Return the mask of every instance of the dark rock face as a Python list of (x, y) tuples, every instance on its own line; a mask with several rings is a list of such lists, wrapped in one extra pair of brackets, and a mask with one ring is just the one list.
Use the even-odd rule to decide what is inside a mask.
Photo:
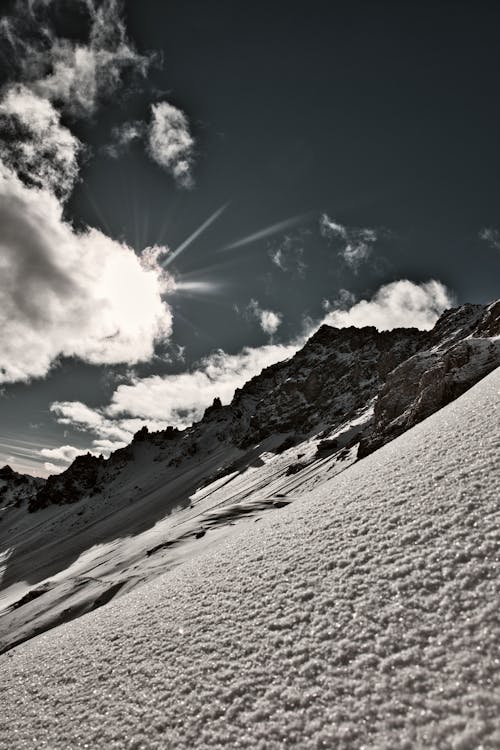
[(467, 305), (444, 314), (430, 333), (425, 349), (417, 353), (395, 368), (389, 373), (375, 403), (373, 423), (361, 440), (358, 451), (359, 458), (367, 455), (429, 416), (461, 395), (500, 364), (500, 302), (487, 307)]
[(9, 465), (5, 465), (4, 467), (0, 468), (0, 479), (8, 480), (12, 480), (16, 475), (16, 474)]
[(386, 372), (416, 352), (425, 340), (426, 334), (416, 329), (400, 329), (380, 333), (374, 327), (337, 329), (323, 325), (292, 359), (269, 367), (237, 391), (229, 408), (232, 412), (231, 434), (234, 442), (244, 449), (275, 433), (288, 431), (304, 437), (321, 424), (330, 425), (349, 420), (361, 408), (377, 395)]
[(44, 483), (43, 479), (22, 474), (15, 472), (10, 466), (6, 465), (0, 469), (0, 508), (5, 509), (10, 506), (19, 507), (33, 496)]
[(83, 456), (78, 456), (67, 470), (58, 475), (50, 476), (42, 487), (30, 501), (29, 506), (30, 512), (46, 507), (51, 504), (65, 504), (75, 502), (85, 495), (96, 489), (97, 484), (105, 462), (102, 456), (96, 457), (88, 453)]
[(136, 432), (133, 437), (133, 442), (143, 442), (147, 440), (149, 432), (147, 427), (145, 424), (141, 429)]

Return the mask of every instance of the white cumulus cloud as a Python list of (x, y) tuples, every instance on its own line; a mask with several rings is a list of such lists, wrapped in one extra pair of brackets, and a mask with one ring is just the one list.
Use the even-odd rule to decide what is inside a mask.
[(247, 308), (248, 312), (258, 321), (263, 332), (272, 337), (275, 334), (282, 322), (283, 317), (281, 313), (266, 309), (263, 309), (256, 299), (252, 299)]
[(152, 105), (152, 115), (148, 133), (148, 150), (151, 158), (171, 174), (179, 186), (186, 188), (192, 187), (194, 183), (192, 172), (192, 168), (194, 156), (194, 139), (191, 134), (187, 116), (179, 109), (166, 101)]
[(236, 388), (243, 386), (250, 378), (260, 373), (263, 368), (293, 355), (301, 345), (276, 345), (270, 344), (259, 348), (245, 348), (237, 354), (231, 355), (221, 351), (216, 351), (201, 361), (200, 365), (191, 371), (177, 375), (153, 376), (138, 380), (130, 384), (120, 384), (113, 395), (111, 403), (107, 409), (107, 414), (112, 417), (130, 416), (142, 419), (151, 419), (160, 418), (169, 424), (182, 428), (188, 426), (195, 420), (201, 418), (204, 410), (218, 395), (223, 403), (230, 403)]
[(147, 254), (144, 265), (131, 248), (108, 237), (94, 228), (78, 233), (62, 219), (62, 205), (47, 191), (27, 187), (8, 169), (0, 164), (0, 358), (0, 382), (26, 381), (31, 378), (44, 376), (60, 355), (75, 356), (93, 364), (133, 363), (149, 359), (153, 354), (155, 342), (166, 339), (171, 331), (171, 313), (162, 296), (171, 280), (154, 260), (156, 250)]
[(408, 280), (399, 280), (381, 287), (370, 300), (361, 300), (345, 310), (333, 310), (324, 318), (323, 322), (335, 327), (341, 328), (351, 326), (359, 327), (366, 326), (374, 326), (379, 330), (388, 330), (400, 327), (416, 327), (424, 330), (432, 328), (441, 313), (453, 305), (453, 298), (450, 292), (441, 282), (434, 280), (421, 284), (417, 284)]
[(69, 196), (78, 177), (78, 155), (81, 149), (81, 143), (67, 128), (61, 125), (59, 114), (48, 100), (40, 97), (23, 85), (13, 85), (7, 89), (3, 98), (0, 102), (0, 158), (3, 163), (17, 173), (26, 184), (47, 189), (63, 200)]
[(134, 433), (145, 423), (150, 430), (158, 430), (170, 425), (183, 429), (202, 417), (204, 410), (218, 396), (224, 404), (230, 402), (236, 390), (268, 366), (293, 355), (301, 345), (302, 341), (287, 346), (270, 344), (259, 348), (246, 348), (234, 356), (218, 350), (204, 359), (191, 371), (175, 375), (155, 375), (142, 379), (138, 378), (117, 387), (108, 406), (98, 409), (92, 409), (80, 402), (56, 402), (51, 405), (51, 410), (59, 423), (97, 436), (92, 445), (97, 452), (102, 447), (112, 449), (130, 441)]

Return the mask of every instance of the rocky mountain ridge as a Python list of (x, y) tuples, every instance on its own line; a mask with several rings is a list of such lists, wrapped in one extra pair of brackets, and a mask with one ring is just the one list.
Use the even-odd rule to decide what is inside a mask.
[[(170, 427), (163, 431), (150, 433), (142, 427), (130, 445), (113, 453), (107, 460), (89, 455), (77, 457), (67, 471), (31, 485), (27, 498), (29, 510), (34, 511), (52, 504), (71, 503), (95, 494), (105, 494), (109, 482), (136, 460), (142, 443), (155, 451), (154, 462), (164, 462), (176, 469), (200, 454), (221, 453), (221, 460), (214, 473), (203, 479), (207, 483), (232, 471), (236, 465), (240, 472), (253, 462), (261, 444), (266, 451), (271, 440), (273, 452), (287, 450), (314, 436), (318, 438), (318, 456), (359, 445), (358, 458), (366, 455), (411, 427), (458, 396), (500, 364), (500, 300), (488, 306), (467, 304), (444, 313), (430, 332), (413, 328), (379, 332), (374, 327), (337, 329), (323, 324), (292, 358), (268, 367), (237, 390), (230, 404), (225, 406), (216, 398), (199, 422), (182, 431)], [(289, 471), (299, 471), (303, 465), (299, 461)]]
[(33, 496), (36, 496), (37, 492), (42, 489), (45, 483), (43, 479), (15, 472), (9, 465), (0, 468), (0, 511), (5, 511), (12, 507), (19, 507), (24, 503), (31, 500)]

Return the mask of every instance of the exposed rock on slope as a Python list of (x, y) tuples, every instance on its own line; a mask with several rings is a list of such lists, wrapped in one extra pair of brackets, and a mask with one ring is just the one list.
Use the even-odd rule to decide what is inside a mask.
[(406, 360), (389, 373), (375, 403), (373, 423), (360, 442), (358, 457), (366, 455), (413, 426), (461, 395), (500, 364), (500, 301), (485, 309), (481, 306), (467, 305), (444, 314), (428, 337), (426, 348)]
[(53, 503), (59, 504), (72, 502), (85, 494), (93, 494), (97, 489), (97, 484), (100, 473), (100, 469), (104, 462), (102, 455), (98, 458), (88, 453), (86, 455), (76, 457), (70, 467), (60, 475), (54, 475), (49, 477), (44, 485), (37, 493), (30, 503), (30, 510), (33, 511)]
[(7, 465), (0, 469), (0, 512), (4, 512), (13, 507), (19, 507), (31, 499), (44, 484), (44, 480), (15, 472)]
[(400, 329), (380, 333), (374, 327), (337, 329), (324, 324), (294, 357), (265, 369), (260, 375), (251, 379), (241, 390), (237, 390), (229, 409), (232, 416), (231, 434), (238, 445), (245, 447), (256, 444), (273, 433), (293, 433), (296, 443), (313, 431), (328, 430), (351, 419), (376, 396), (387, 372), (418, 350), (425, 337), (424, 333), (416, 329)]

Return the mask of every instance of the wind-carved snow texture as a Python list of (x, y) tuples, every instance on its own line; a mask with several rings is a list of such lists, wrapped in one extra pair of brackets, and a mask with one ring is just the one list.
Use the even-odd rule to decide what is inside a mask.
[(211, 550), (98, 610), (22, 645), (1, 657), (3, 720), (0, 724), (0, 747), (15, 748), (253, 748), (271, 750), (287, 747), (392, 750), (435, 748), (442, 750), (497, 750), (500, 746), (500, 631), (498, 619), (498, 530), (500, 421), (499, 417), (500, 369), (496, 370), (464, 395), (400, 437), (275, 514), (243, 528)]

